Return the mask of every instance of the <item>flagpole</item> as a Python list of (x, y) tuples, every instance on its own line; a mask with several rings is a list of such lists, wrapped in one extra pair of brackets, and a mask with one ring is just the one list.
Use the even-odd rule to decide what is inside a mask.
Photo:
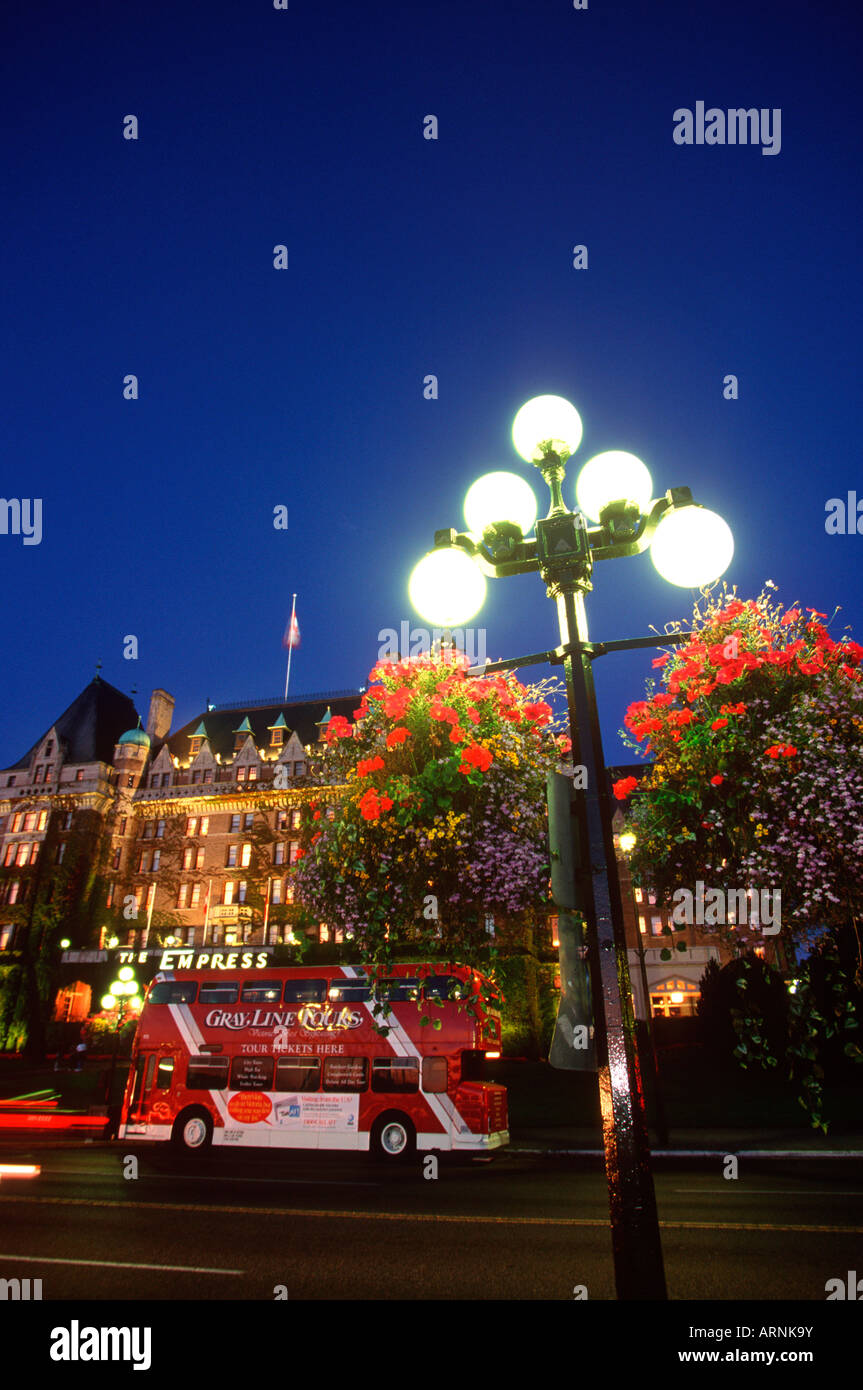
[(271, 880), (268, 874), (267, 883), (267, 889), (263, 929), (263, 944), (267, 946), (267, 931), (269, 914), (270, 898)]
[(211, 877), (208, 882), (208, 887), (205, 908), (205, 920), (203, 930), (203, 938), (202, 943), (205, 947), (207, 943), (207, 936), (209, 920), (212, 880)]
[(287, 703), (289, 681), (293, 646), (293, 630), (295, 615), (295, 604), (297, 595), (294, 593), (293, 598), (291, 618), (289, 627), (288, 650), (289, 654), (288, 657), (284, 698)]

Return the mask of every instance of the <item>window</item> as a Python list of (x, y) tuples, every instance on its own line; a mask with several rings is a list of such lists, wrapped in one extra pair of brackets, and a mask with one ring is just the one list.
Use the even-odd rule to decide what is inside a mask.
[(151, 821), (145, 821), (142, 831), (142, 838), (146, 840), (152, 839), (154, 836), (154, 823)]
[(152, 773), (150, 777), (150, 787), (154, 788), (158, 787), (160, 783), (160, 778), (158, 773)]
[(152, 864), (152, 872), (158, 872), (160, 865), (161, 849), (157, 849), (153, 851)]
[(285, 902), (288, 904), (293, 904), (294, 900), (294, 886), (290, 881), (286, 882), (285, 897)]
[(320, 1085), (321, 1065), (320, 1059), (315, 1057), (283, 1057), (277, 1060), (274, 1091), (289, 1092), (317, 1091)]
[(140, 911), (143, 904), (144, 896), (144, 886), (139, 886), (134, 889), (134, 895), (136, 904), (136, 908)]
[(319, 941), (322, 943), (329, 943), (329, 926), (323, 923), (319, 925)]
[(116, 886), (112, 881), (108, 886), (106, 898), (106, 905), (109, 909), (113, 905), (115, 889)]
[(241, 1002), (278, 1002), (281, 998), (281, 984), (278, 980), (272, 981), (257, 981), (244, 983), (241, 990)]
[(428, 1093), (445, 1093), (447, 1089), (447, 1062), (445, 1057), (424, 1057), (422, 1063), (422, 1090)]
[(195, 854), (196, 852), (192, 846), (185, 849), (183, 859), (183, 868), (187, 870), (192, 868)]
[(258, 767), (255, 765), (251, 765), (248, 770), (248, 782), (255, 782), (258, 778)]
[(291, 828), (299, 828), (301, 821), (301, 815), (300, 811), (295, 809), (291, 813)]
[(19, 813), (15, 814), (12, 821), (11, 830), (12, 833), (17, 833), (20, 831), (23, 821), (23, 813)]
[(150, 851), (142, 851), (139, 857), (138, 872), (148, 872), (150, 867)]
[[(120, 819), (118, 834), (122, 836), (126, 834), (127, 818), (124, 817)], [(69, 813), (65, 828), (69, 828), (71, 824), (71, 813)]]
[(33, 842), (31, 850), (30, 863), (34, 864), (36, 861), (41, 847), (39, 842)]
[(15, 861), (17, 866), (24, 866), (28, 862), (30, 846), (28, 842), (23, 842), (18, 844), (17, 849), (17, 857)]
[(241, 818), (239, 814), (232, 814), (230, 822), (230, 833), (234, 834), (240, 832), (240, 822)]
[(638, 921), (639, 923), (639, 929), (641, 933), (646, 933), (647, 929), (647, 925), (645, 916), (639, 915)]
[(53, 740), (49, 740), (45, 746), (43, 755), (47, 758), (51, 756), (53, 752), (54, 746)]
[(273, 728), (271, 731), (271, 744), (274, 746), (282, 746), (284, 739), (284, 734), (285, 730), (282, 728)]
[(190, 1057), (188, 1062), (186, 1088), (193, 1090), (221, 1090), (226, 1088), (228, 1076), (228, 1057), (204, 1056)]
[(200, 904), (201, 888), (200, 883), (195, 883), (192, 887), (192, 891), (190, 905), (192, 907), (196, 907)]
[(198, 848), (196, 853), (195, 862), (195, 867), (200, 870), (204, 865), (204, 848)]
[(54, 764), (49, 764), (46, 766), (45, 777), (46, 782), (51, 781), (54, 775)]
[(291, 866), (298, 862), (300, 847), (299, 842), (293, 841), (290, 844), (289, 862)]
[(58, 847), (55, 857), (55, 863), (62, 863), (65, 854), (66, 846), (66, 842), (61, 842)]
[(121, 856), (121, 848), (119, 847), (114, 850), (112, 861), (112, 869), (117, 870), (120, 868)]
[(10, 885), (7, 902), (10, 906), (18, 901), (20, 887), (20, 882), (15, 879)]
[(238, 889), (237, 901), (242, 904), (246, 899), (247, 885), (246, 881), (240, 881)]
[[(85, 769), (78, 769), (76, 772), (76, 781), (80, 782), (84, 780), (85, 774)], [(132, 780), (130, 777), (130, 785), (132, 784)]]
[(323, 1091), (354, 1092), (364, 1091), (368, 1084), (368, 1059), (359, 1057), (328, 1057), (324, 1059), (323, 1076)]
[(272, 1057), (260, 1056), (238, 1056), (233, 1059), (231, 1067), (231, 1077), (230, 1084), (232, 1089), (253, 1090), (271, 1090), (273, 1085), (274, 1061)]
[(648, 901), (650, 905), (656, 905), (657, 900), (655, 891), (650, 890), (648, 893)]
[(455, 976), (444, 974), (442, 975), (430, 975), (425, 978), (422, 985), (423, 997), (427, 999), (435, 999), (444, 1001), (459, 1000), (468, 997), (470, 990), (468, 983)]
[(240, 862), (241, 867), (249, 867), (251, 860), (252, 847), (250, 843), (245, 843), (242, 847)]
[(186, 822), (185, 835), (188, 836), (193, 836), (197, 833), (198, 817), (189, 817)]
[(190, 737), (190, 746), (189, 751), (190, 757), (196, 756), (199, 752), (203, 741), (202, 737), (198, 736), (196, 737)]
[(31, 832), (36, 829), (37, 817), (36, 811), (25, 814), (24, 829), (25, 833)]
[(419, 1063), (417, 1058), (401, 1057), (397, 1058), (374, 1059), (372, 1070), (372, 1091), (380, 1093), (401, 1093), (416, 1092), (419, 1087)]
[(270, 900), (272, 904), (280, 904), (282, 901), (282, 879), (271, 879)]
[(298, 777), (304, 775), (305, 769), (305, 765), (304, 761), (298, 761), (294, 763), (294, 775)]
[(245, 766), (238, 768), (236, 774), (236, 780), (239, 782), (243, 782), (246, 780), (246, 776), (247, 770)]
[(287, 827), (289, 814), (287, 810), (278, 810), (276, 818), (276, 830), (279, 831), (283, 830)]
[(197, 986), (196, 982), (160, 981), (151, 985), (147, 998), (147, 1003), (162, 1004), (191, 1003), (195, 1001)]
[(156, 1069), (155, 1084), (155, 1089), (168, 1089), (172, 1086), (175, 1065), (174, 1058), (170, 1056), (160, 1058)]
[(218, 1004), (232, 1004), (237, 1002), (239, 986), (236, 982), (225, 982), (220, 980), (200, 985), (199, 996), (199, 1003)]
[(179, 908), (185, 908), (187, 904), (189, 885), (188, 883), (181, 883), (178, 891), (177, 906)]
[(202, 779), (202, 774), (200, 769), (197, 769), (192, 772), (192, 779), (191, 777), (192, 784), (200, 784)]
[(200, 825), (200, 834), (203, 836), (208, 833), (209, 825), (209, 817), (202, 817)]
[(14, 861), (17, 847), (15, 843), (11, 843), (6, 847), (4, 863), (4, 866), (10, 866)]
[(233, 867), (237, 866), (238, 846), (236, 845), (227, 846), (226, 855), (226, 867)]
[(639, 887), (634, 888), (634, 896), (636, 903), (642, 904), (643, 900), (643, 890)]
[(43, 832), (46, 828), (48, 817), (48, 811), (44, 808), (40, 813), (37, 828), (39, 832)]
[(359, 977), (352, 979), (332, 980), (328, 992), (329, 1001), (338, 1003), (354, 1001), (368, 1001), (371, 997), (370, 987), (365, 977)]
[(203, 780), (204, 784), (209, 784), (213, 782), (213, 772), (212, 767), (204, 770)]
[(230, 905), (234, 902), (234, 896), (235, 884), (233, 880), (227, 880), (224, 885), (223, 894), (223, 904)]
[(283, 865), (285, 862), (285, 851), (286, 847), (284, 842), (277, 842), (274, 846), (274, 865)]
[(252, 830), (254, 822), (254, 812), (249, 813), (245, 813), (243, 817), (243, 827), (244, 831)]
[(166, 819), (159, 819), (156, 823), (155, 834), (156, 838), (164, 838)]
[(653, 915), (651, 918), (652, 933), (656, 935), (661, 934), (663, 925), (661, 916)]
[(416, 1001), (419, 997), (420, 988), (418, 979), (408, 979), (393, 978), (379, 980), (375, 993), (378, 999), (389, 1002), (395, 1002)]
[(7, 788), (11, 788), (15, 786), (15, 777), (16, 776), (12, 775), (7, 777)]
[(324, 1003), (327, 996), (327, 983), (325, 979), (308, 978), (289, 980), (285, 982), (283, 999), (285, 1003)]
[(37, 765), (35, 768), (34, 777), (34, 781), (37, 782), (41, 781), (43, 776), (44, 770), (44, 765)]

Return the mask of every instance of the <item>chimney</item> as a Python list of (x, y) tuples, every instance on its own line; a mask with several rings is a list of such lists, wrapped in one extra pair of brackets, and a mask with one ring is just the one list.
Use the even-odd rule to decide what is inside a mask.
[(146, 732), (154, 742), (162, 741), (170, 730), (175, 700), (172, 696), (163, 690), (157, 689), (152, 692), (146, 725)]

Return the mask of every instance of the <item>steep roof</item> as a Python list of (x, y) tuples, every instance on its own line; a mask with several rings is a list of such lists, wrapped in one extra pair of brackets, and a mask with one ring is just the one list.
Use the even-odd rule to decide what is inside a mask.
[(357, 690), (333, 696), (310, 696), (284, 702), (248, 706), (240, 705), (211, 708), (190, 720), (166, 740), (171, 753), (185, 763), (190, 751), (189, 737), (205, 733), (202, 724), (206, 723), (206, 737), (214, 754), (220, 754), (223, 760), (232, 760), (235, 753), (235, 735), (239, 721), (243, 719), (243, 730), (248, 727), (259, 750), (272, 749), (271, 730), (275, 727), (286, 728), (297, 735), (303, 745), (318, 742), (318, 726), (329, 706), (333, 714), (340, 714), (350, 719), (363, 694)]
[(130, 697), (103, 680), (97, 675), (19, 760), (11, 768), (23, 768), (29, 765), (34, 753), (52, 727), (64, 744), (64, 758), (69, 763), (112, 762), (115, 745), (123, 733), (135, 727), (139, 722), (139, 713)]

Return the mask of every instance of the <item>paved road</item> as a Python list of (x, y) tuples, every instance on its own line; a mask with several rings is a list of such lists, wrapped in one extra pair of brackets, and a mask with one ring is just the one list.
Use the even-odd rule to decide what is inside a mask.
[[(383, 1173), (363, 1156), (216, 1154), (194, 1167), (168, 1153), (140, 1156), (137, 1177), (123, 1177), (128, 1146), (53, 1147), (6, 1142), (0, 1147), (0, 1162), (39, 1162), (42, 1174), (30, 1180), (0, 1178), (0, 1277), (42, 1278), (44, 1299), (271, 1299), (280, 1284), (292, 1299), (572, 1299), (574, 1286), (585, 1285), (590, 1299), (614, 1298), (605, 1177), (567, 1160), (503, 1153), (490, 1163), (441, 1163), (437, 1180), (424, 1179), (421, 1164)], [(863, 1268), (863, 1172), (797, 1163), (723, 1180), (719, 1164), (659, 1172), (656, 1181), (670, 1296), (677, 1299), (825, 1300), (825, 1281)]]

